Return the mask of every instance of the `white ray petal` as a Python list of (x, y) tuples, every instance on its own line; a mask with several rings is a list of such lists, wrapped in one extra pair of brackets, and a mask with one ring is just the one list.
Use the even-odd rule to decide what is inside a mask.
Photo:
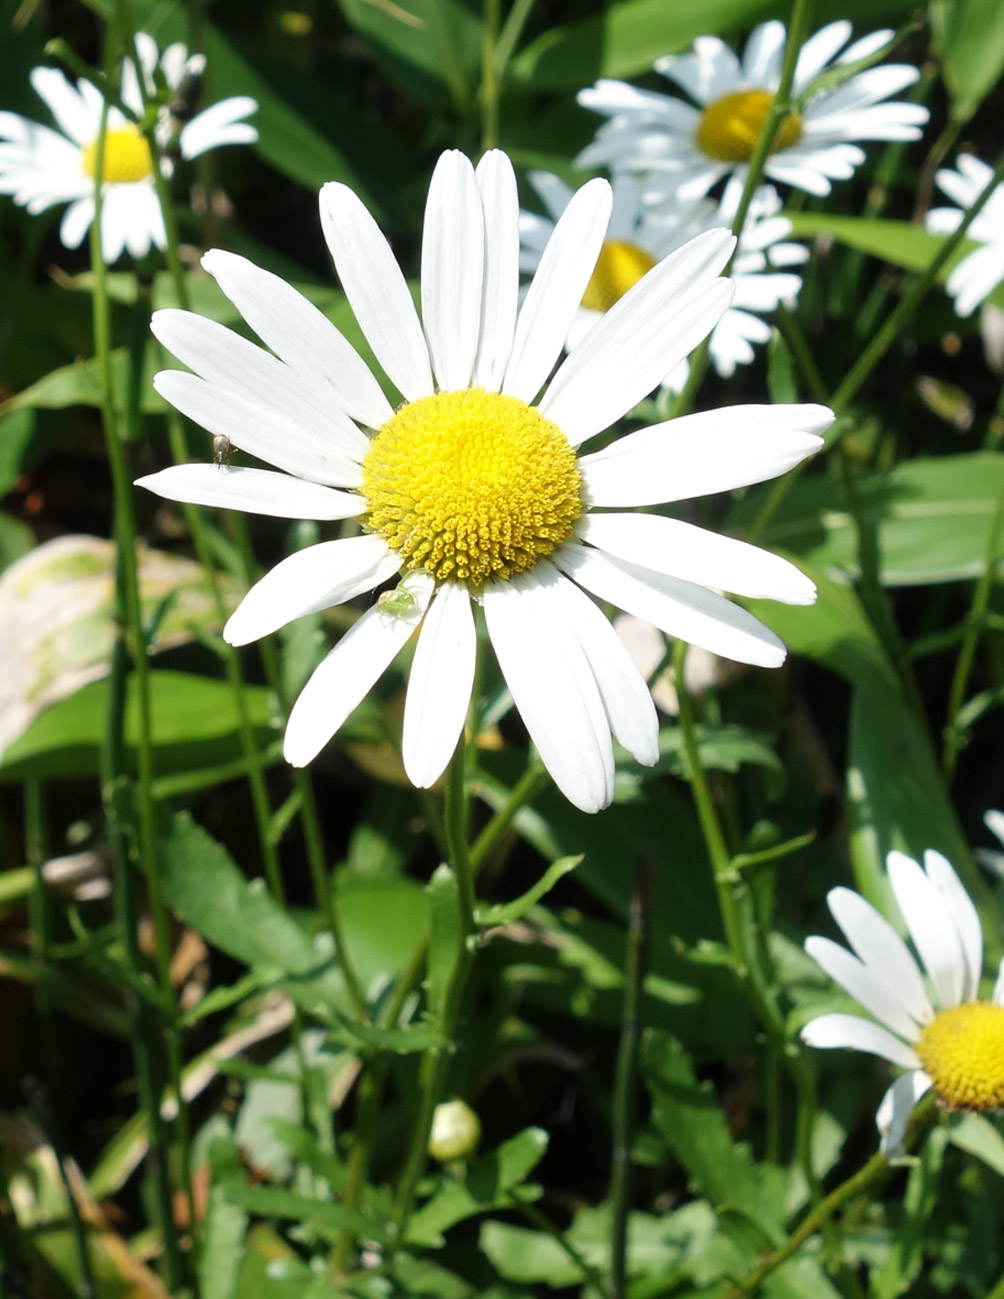
[(857, 955), (872, 971), (879, 982), (888, 987), (895, 987), (902, 1003), (919, 1025), (927, 1024), (935, 1015), (926, 991), (921, 973), (907, 946), (885, 918), (854, 890), (841, 887), (829, 891), (827, 902), (832, 915)]
[(909, 1119), (917, 1103), (931, 1087), (931, 1079), (921, 1069), (914, 1069), (896, 1079), (885, 1093), (876, 1113), (876, 1125), (881, 1136), (880, 1149), (887, 1159), (895, 1159), (905, 1154), (903, 1143)]
[(402, 754), (405, 768), (412, 783), (419, 788), (428, 788), (439, 778), (451, 758), (464, 725), (470, 701), (475, 671), (477, 639), (469, 592), (464, 584), (447, 582), (440, 586), (423, 621), (411, 669), (404, 712)]
[(355, 349), (322, 312), (285, 281), (235, 254), (215, 249), (203, 255), (202, 264), (262, 341), (296, 374), (312, 380), (319, 377), (332, 387), (335, 401), (352, 418), (371, 428), (378, 428), (393, 416), (393, 410), (373, 374)]
[(621, 437), (601, 451), (579, 458), (588, 503), (601, 506), (635, 506), (680, 500), (738, 488), (779, 476), (823, 446), (819, 433), (833, 422), (833, 413), (825, 407), (812, 405), (790, 406), (735, 406), (691, 415)]
[(963, 1002), (976, 999), (982, 974), (983, 960), (983, 939), (979, 916), (973, 903), (954, 869), (943, 855), (934, 850), (926, 850), (924, 857), (924, 864), (928, 876), (943, 901), (945, 915), (953, 923), (958, 934), (965, 961), (966, 975), (962, 991)]
[(485, 226), (485, 262), (483, 304), (480, 328), (480, 340), (473, 378), (473, 384), (494, 392), (500, 388), (512, 350), (519, 295), (520, 214), (515, 174), (509, 158), (499, 150), (492, 150), (484, 155), (475, 172), (483, 203)]
[(851, 1048), (877, 1055), (893, 1063), (909, 1069), (920, 1069), (920, 1061), (915, 1052), (886, 1029), (872, 1022), (856, 1016), (841, 1014), (829, 1014), (814, 1019), (804, 1026), (800, 1035), (808, 1045), (820, 1048)]
[(490, 638), (503, 674), (524, 723), (549, 773), (566, 798), (582, 811), (595, 812), (608, 805), (613, 797), (614, 765), (609, 726), (595, 680), (574, 632), (552, 615), (550, 596), (532, 572), (515, 576), (511, 581), (490, 583), (484, 589), (484, 610)]
[(947, 1009), (962, 1003), (966, 974), (966, 964), (960, 938), (954, 924), (945, 924), (944, 903), (937, 890), (917, 862), (897, 850), (887, 855), (887, 872), (901, 913), (930, 978), (939, 1002)]
[(512, 350), (501, 391), (529, 402), (533, 401), (558, 358), (595, 266), (605, 235), (612, 205), (612, 192), (608, 181), (598, 179), (587, 182), (573, 197), (557, 223), (523, 301), (516, 324)]
[(694, 584), (651, 571), (574, 543), (566, 543), (554, 556), (554, 561), (561, 570), (595, 595), (656, 626), (671, 636), (684, 640), (727, 658), (766, 667), (778, 667), (784, 660), (786, 651), (782, 642), (767, 628), (746, 611), (723, 597)]
[(173, 466), (135, 480), (135, 485), (143, 487), (167, 499), (197, 505), (230, 509), (288, 519), (319, 520), (337, 520), (355, 516), (366, 511), (366, 502), (359, 495), (340, 491), (288, 475), (260, 469), (200, 463)]
[(894, 1032), (910, 1041), (915, 1041), (918, 1035), (918, 1026), (908, 1009), (900, 1000), (895, 987), (886, 983), (872, 970), (844, 947), (824, 937), (812, 936), (805, 941), (805, 951), (833, 980), (839, 984), (867, 1010)]
[(264, 408), (257, 401), (248, 399), (235, 390), (215, 386), (193, 374), (179, 371), (163, 371), (154, 377), (154, 388), (165, 400), (211, 433), (227, 437), (235, 446), (262, 460), (299, 477), (338, 487), (355, 487), (361, 484), (361, 472), (358, 463), (338, 453), (330, 444), (330, 440), (292, 420)]
[(407, 616), (388, 618), (375, 606), (360, 618), (314, 671), (292, 709), (285, 734), (284, 755), (291, 765), (301, 767), (306, 765), (317, 755), (384, 672), (413, 633), (427, 606), (433, 590), (433, 580), (426, 574), (416, 574), (412, 589), (416, 599), (415, 607)]
[(267, 635), (299, 617), (343, 602), (372, 589), (400, 570), (400, 558), (378, 535), (365, 536), (320, 543), (291, 554), (271, 569), (252, 587), (226, 624), (223, 634), (226, 641), (233, 645), (243, 645)]
[(485, 257), (485, 225), (481, 197), (469, 158), (455, 149), (441, 153), (429, 187), (423, 229), (421, 276), (422, 318), (434, 373), (440, 389), (450, 391), (469, 387), (479, 340)]
[(350, 188), (338, 182), (328, 182), (320, 190), (320, 209), (323, 232), (340, 280), (358, 322), (382, 368), (404, 397), (410, 401), (432, 394), (434, 387), (426, 341), (406, 282), (387, 240), (362, 202)]
[(606, 552), (633, 563), (673, 577), (753, 598), (770, 598), (793, 604), (812, 604), (816, 597), (815, 585), (790, 562), (755, 546), (682, 521), (651, 514), (599, 513), (585, 514), (574, 527), (580, 539)]

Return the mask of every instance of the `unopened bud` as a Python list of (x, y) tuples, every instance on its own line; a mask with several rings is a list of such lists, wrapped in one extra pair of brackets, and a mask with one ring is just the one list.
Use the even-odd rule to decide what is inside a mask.
[(439, 1104), (435, 1109), (428, 1147), (429, 1154), (442, 1163), (465, 1158), (475, 1151), (480, 1141), (481, 1127), (477, 1114), (463, 1101), (455, 1100)]

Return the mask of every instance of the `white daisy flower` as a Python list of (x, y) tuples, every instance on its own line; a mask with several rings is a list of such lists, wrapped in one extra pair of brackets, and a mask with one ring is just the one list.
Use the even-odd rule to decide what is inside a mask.
[(518, 201), (512, 165), (500, 151), (487, 154), (476, 170), (461, 153), (447, 152), (435, 168), (426, 208), (422, 249), (421, 322), (391, 249), (359, 198), (341, 183), (322, 187), (321, 223), (339, 277), (365, 337), (404, 402), (395, 410), (367, 366), (327, 319), (283, 281), (235, 255), (213, 250), (202, 262), (271, 353), (210, 320), (175, 310), (155, 314), (154, 333), (195, 373), (163, 372), (154, 380), (160, 395), (208, 430), (286, 472), (196, 464), (169, 468), (139, 481), (167, 498), (292, 518), (359, 519), (363, 535), (316, 544), (283, 560), (253, 587), (224, 629), (230, 644), (247, 644), (300, 616), (351, 599), (401, 574), (399, 587), (370, 606), (319, 666), (292, 708), (284, 752), (294, 766), (311, 762), (420, 626), (403, 717), (403, 760), (412, 783), (426, 788), (441, 775), (461, 734), (471, 697), (476, 645), (474, 605), (480, 606), (495, 653), (525, 726), (557, 784), (577, 807), (594, 812), (611, 802), (614, 776), (613, 736), (643, 764), (658, 759), (657, 716), (643, 679), (589, 592), (696, 644), (752, 664), (778, 666), (785, 648), (771, 631), (709, 587), (798, 603), (814, 600), (813, 584), (788, 562), (744, 543), (671, 519), (623, 510), (728, 489), (781, 474), (816, 450), (833, 414), (822, 406), (735, 406), (638, 431), (580, 457), (576, 448), (620, 419), (711, 329), (729, 304), (731, 285), (717, 277), (733, 246), (728, 231), (708, 231), (659, 264), (617, 303), (549, 380), (605, 239), (612, 201), (607, 181), (592, 181), (573, 197), (554, 230), (522, 305), (518, 301)]
[(854, 953), (824, 937), (809, 937), (804, 949), (824, 970), (880, 1022), (845, 1014), (828, 1014), (812, 1020), (802, 1029), (801, 1038), (815, 1047), (849, 1047), (878, 1055), (909, 1071), (894, 1080), (876, 1114), (883, 1152), (892, 1157), (901, 1151), (906, 1124), (914, 1105), (930, 1088), (951, 1108), (986, 1111), (1004, 1106), (1004, 965), (989, 1001), (978, 998), (983, 962), (983, 942), (978, 913), (951, 865), (940, 853), (930, 850), (924, 854), (924, 866), (894, 850), (887, 857), (888, 874), (898, 907), (926, 972), (932, 999), (917, 961), (889, 923), (855, 891), (837, 887), (828, 894), (828, 906)]
[[(967, 231), (967, 236), (983, 244), (957, 263), (946, 281), (946, 291), (953, 297), (955, 310), (960, 317), (969, 316), (975, 308), (1004, 278), (1004, 183), (995, 189), (987, 203)], [(972, 155), (961, 154), (957, 161), (958, 170), (945, 169), (937, 171), (935, 179), (942, 191), (960, 207), (956, 208), (935, 208), (928, 213), (925, 222), (928, 229), (937, 233), (952, 234), (961, 223), (966, 212), (992, 178), (994, 169)]]
[[(79, 248), (94, 218), (94, 179), (103, 103), (99, 90), (82, 79), (75, 86), (57, 69), (39, 67), (29, 75), (34, 88), (48, 106), (59, 128), (58, 132), (10, 112), (0, 112), (0, 190), (35, 215), (59, 203), (70, 203), (60, 225), (60, 237), (65, 247)], [(152, 245), (164, 249), (167, 239), (154, 184), (152, 154), (139, 128), (116, 108), (108, 108), (103, 171), (106, 178), (102, 192), (102, 249), (105, 262), (112, 263), (126, 250), (136, 259), (145, 255)], [(176, 133), (180, 155), (188, 160), (221, 145), (254, 142), (258, 132), (242, 119), (258, 108), (255, 100), (242, 96), (220, 101), (177, 129), (168, 103), (161, 106), (155, 131), (162, 149), (171, 144)], [(156, 96), (160, 77), (169, 92), (178, 91), (189, 78), (200, 75), (205, 61), (201, 55), (189, 56), (183, 44), (171, 45), (161, 56), (152, 37), (138, 32), (136, 43), (148, 96)], [(140, 118), (145, 110), (137, 73), (131, 59), (123, 62), (119, 94), (123, 103)], [(172, 171), (169, 158), (162, 163), (166, 176)]]
[[(979, 862), (1000, 877), (1004, 879), (1004, 853), (996, 849), (977, 848), (974, 853)], [(1004, 812), (997, 810), (988, 810), (984, 816), (984, 824), (994, 835), (1003, 847), (1004, 845)]]
[[(611, 118), (577, 160), (582, 167), (606, 166), (619, 170), (654, 170), (662, 175), (652, 197), (676, 195), (684, 202), (704, 195), (722, 178), (734, 174), (742, 180), (779, 84), (786, 35), (784, 25), (776, 20), (757, 26), (747, 42), (742, 61), (717, 37), (698, 38), (691, 54), (665, 56), (655, 62), (655, 70), (677, 83), (694, 102), (641, 89), (619, 81), (602, 80), (577, 95), (580, 105)], [(885, 101), (917, 80), (919, 73), (914, 66), (895, 64), (868, 68), (835, 87), (817, 91), (800, 112), (783, 118), (764, 172), (769, 179), (819, 195), (829, 194), (832, 180), (848, 179), (866, 157), (855, 140), (918, 140), (929, 111), (920, 105)], [(798, 56), (792, 96), (800, 97), (823, 72), (870, 57), (892, 37), (892, 31), (879, 31), (846, 46), (853, 28), (845, 19), (825, 26), (805, 43)]]
[[(607, 236), (565, 345), (571, 350), (614, 303), (658, 262), (700, 232), (728, 224), (728, 204), (738, 200), (730, 190), (720, 208), (705, 199), (686, 205), (671, 201), (656, 207), (645, 204), (645, 179), (621, 172), (613, 177), (613, 209)], [(791, 230), (791, 222), (778, 215), (782, 201), (770, 186), (757, 189), (730, 274), (736, 289), (732, 303), (710, 335), (710, 356), (719, 375), (731, 378), (737, 366), (754, 360), (754, 345), (768, 342), (771, 330), (761, 316), (775, 310), (781, 302), (793, 305), (802, 284), (799, 274), (775, 269), (805, 263), (810, 253), (804, 246), (784, 241)], [(526, 273), (535, 271), (555, 224), (574, 193), (559, 177), (547, 172), (530, 172), (528, 177), (549, 215), (545, 217), (520, 210), (521, 270)], [(685, 383), (690, 368), (684, 359), (664, 379), (663, 386), (678, 393)]]

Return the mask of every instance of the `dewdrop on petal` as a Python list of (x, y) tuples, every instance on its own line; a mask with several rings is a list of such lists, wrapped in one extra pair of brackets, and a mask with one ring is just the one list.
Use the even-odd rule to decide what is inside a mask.
[(428, 1147), (429, 1155), (443, 1163), (466, 1159), (476, 1151), (481, 1137), (481, 1125), (477, 1114), (462, 1100), (453, 1100), (439, 1104), (434, 1112)]

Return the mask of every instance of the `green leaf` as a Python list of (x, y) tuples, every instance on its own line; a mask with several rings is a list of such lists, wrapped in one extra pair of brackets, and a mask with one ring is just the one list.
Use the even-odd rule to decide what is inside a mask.
[[(828, 234), (839, 242), (906, 269), (921, 271), (929, 265), (946, 240), (946, 236), (929, 232), (922, 227), (909, 222), (801, 212), (785, 212), (792, 223), (792, 235), (799, 238), (810, 238), (820, 234)], [(966, 238), (942, 268), (937, 281), (943, 283), (954, 268), (964, 257), (982, 245)], [(999, 285), (986, 300), (1004, 309), (1004, 285)]]
[(507, 925), (519, 919), (551, 891), (560, 880), (582, 862), (584, 854), (579, 854), (574, 856), (564, 857), (552, 863), (537, 882), (520, 897), (509, 903), (480, 908), (476, 911), (476, 923), (483, 927)]
[[(966, 454), (907, 460), (884, 472), (860, 475), (856, 487), (865, 524), (875, 529), (881, 580), (887, 586), (923, 585), (978, 577), (984, 572), (1004, 481), (1004, 453), (977, 450)], [(849, 509), (842, 484), (829, 478), (804, 478), (795, 483), (757, 542), (771, 549), (781, 549), (824, 570), (859, 578), (857, 526)], [(751, 522), (758, 507), (752, 496), (734, 511), (731, 522), (739, 528)]]
[(387, 1240), (387, 1230), (374, 1216), (338, 1203), (315, 1199), (280, 1188), (237, 1186), (226, 1186), (224, 1193), (227, 1202), (262, 1216), (309, 1223), (326, 1235), (334, 1235), (347, 1230), (363, 1239), (372, 1238), (382, 1242)]
[(203, 1299), (233, 1299), (236, 1291), (248, 1218), (246, 1210), (226, 1199), (227, 1186), (241, 1183), (244, 1176), (237, 1145), (228, 1137), (215, 1140), (209, 1148), (209, 1161), (212, 1183), (205, 1216), (199, 1259), (199, 1285)]
[[(227, 682), (173, 671), (155, 671), (149, 675), (156, 772), (184, 771), (195, 766), (230, 762), (240, 753), (239, 719), (232, 689)], [(1, 780), (44, 779), (97, 774), (107, 718), (106, 681), (91, 684), (48, 708), (4, 753), (0, 771)], [(262, 687), (244, 686), (244, 695), (256, 741), (264, 750), (274, 733), (271, 693)], [(134, 676), (127, 683), (126, 742), (131, 762), (135, 761), (139, 730), (138, 698)]]
[(407, 0), (379, 5), (362, 0), (337, 0), (348, 21), (360, 32), (404, 62), (448, 86), (459, 104), (471, 98), (481, 71), (482, 24), (471, 10), (456, 0)]
[(380, 1028), (340, 1015), (337, 1020), (346, 1035), (375, 1049), (403, 1054), (420, 1053), (442, 1049), (447, 1043), (439, 1027), (431, 1023), (423, 1023), (397, 1028)]
[(947, 1119), (949, 1138), (953, 1145), (980, 1160), (1000, 1176), (1004, 1177), (1004, 1140), (999, 1131), (985, 1115), (975, 1112), (950, 1114)]
[(442, 1234), (455, 1224), (487, 1210), (511, 1208), (510, 1191), (521, 1185), (546, 1152), (549, 1137), (542, 1129), (532, 1127), (524, 1130), (498, 1147), (491, 1155), (474, 1161), (461, 1180), (446, 1183), (412, 1216), (405, 1238), (408, 1243), (434, 1246), (442, 1243)]
[(941, 71), (952, 101), (951, 114), (957, 122), (965, 122), (971, 117), (986, 96), (998, 83), (1004, 70), (1004, 7), (996, 0), (934, 0), (930, 7), (932, 30), (932, 45), (941, 58)]

